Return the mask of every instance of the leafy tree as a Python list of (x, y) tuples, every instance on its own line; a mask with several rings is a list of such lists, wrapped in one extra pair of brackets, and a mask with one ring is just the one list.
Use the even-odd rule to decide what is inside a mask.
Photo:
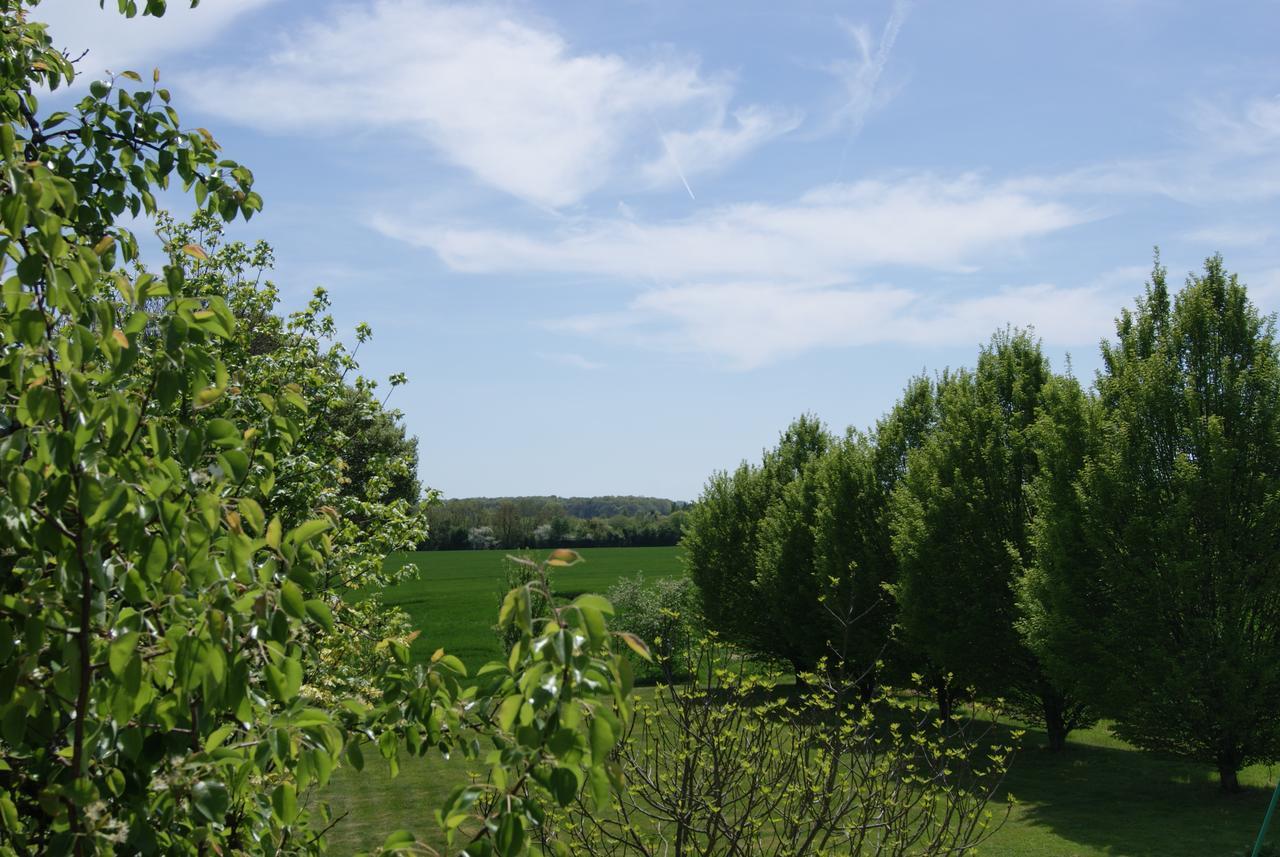
[[(811, 668), (826, 651), (823, 631), (808, 624), (819, 590), (813, 571), (813, 536), (811, 527), (815, 505), (813, 483), (805, 478), (826, 452), (832, 439), (817, 419), (806, 415), (791, 423), (774, 449), (766, 451), (759, 467), (743, 463), (733, 474), (715, 473), (687, 518), (683, 542), (686, 565), (701, 595), (703, 612), (709, 626), (734, 642), (789, 661), (798, 670)], [(804, 623), (794, 622), (799, 610), (806, 618)]]
[(1099, 557), (1086, 529), (1078, 480), (1086, 461), (1097, 451), (1100, 413), (1097, 399), (1086, 392), (1074, 377), (1054, 376), (1042, 391), (1041, 414), (1031, 432), (1040, 467), (1030, 489), (1035, 511), (1030, 535), (1034, 554), (1018, 585), (1020, 614), (1018, 629), (1056, 687), (1063, 688), (1071, 699), (1086, 699), (1094, 695), (1085, 677), (1091, 664), (1105, 662), (1107, 642), (1082, 630), (1072, 617), (1088, 616), (1099, 604)]
[(867, 437), (850, 431), (820, 463), (813, 473), (817, 501), (812, 528), (815, 545), (814, 574), (822, 594), (809, 608), (815, 612), (814, 623), (823, 625), (829, 652), (861, 677), (865, 693), (870, 693), (877, 679), (877, 666), (886, 657), (897, 607), (886, 588), (897, 576), (886, 512), (888, 496), (876, 474), (876, 449)]
[(1272, 319), (1260, 317), (1241, 283), (1213, 256), (1172, 300), (1158, 260), (1145, 295), (1116, 321), (1116, 341), (1106, 343), (1097, 383), (1101, 412), (1096, 440), (1072, 492), (1049, 490), (1039, 537), (1043, 544), (1042, 601), (1049, 606), (1040, 639), (1051, 665), (1070, 663), (1103, 711), (1117, 718), (1116, 732), (1140, 746), (1174, 753), (1216, 765), (1224, 792), (1238, 790), (1237, 770), (1243, 765), (1280, 758), (1280, 672), (1280, 579), (1274, 571), (1280, 549), (1280, 369)]
[(754, 628), (756, 648), (790, 662), (797, 671), (812, 671), (823, 657), (842, 654), (831, 649), (832, 624), (817, 606), (830, 584), (817, 574), (814, 526), (819, 500), (817, 471), (828, 454), (833, 440), (819, 420), (805, 415), (791, 424), (775, 449), (765, 454), (761, 470), (770, 502), (758, 525), (754, 589), (762, 621)]
[(1060, 749), (1082, 711), (1048, 680), (1019, 634), (1015, 587), (1032, 555), (1030, 486), (1038, 471), (1038, 456), (1031, 436), (1051, 373), (1038, 344), (1026, 333), (1001, 332), (981, 351), (975, 371), (960, 371), (939, 384), (939, 421), (925, 444), (909, 456), (907, 472), (893, 496), (894, 547), (901, 565), (897, 594), (906, 643), (964, 684), (987, 694), (1008, 695), (1046, 723), (1051, 748)]
[(768, 496), (759, 468), (744, 462), (733, 472), (717, 472), (710, 477), (696, 504), (690, 511), (682, 542), (683, 557), (690, 576), (698, 588), (702, 611), (709, 626), (730, 639), (745, 642), (755, 639), (755, 627), (760, 620), (760, 610), (754, 595), (755, 560), (758, 522), (765, 512)]
[(422, 490), (417, 474), (418, 458), (417, 439), (406, 435), (405, 428), (398, 420), (399, 413), (385, 410), (382, 404), (367, 391), (352, 385), (346, 388), (336, 406), (332, 410), (333, 426), (345, 440), (341, 453), (345, 466), (343, 474), (343, 492), (364, 498), (373, 489), (375, 499), (382, 501), (401, 500), (416, 505), (421, 498)]
[[(356, 631), (343, 623), (342, 594), (372, 568), (378, 548), (356, 538), (358, 513), (398, 522), (392, 540), (419, 527), (408, 502), (379, 493), (345, 497), (323, 476), (343, 461), (315, 419), (340, 398), (345, 353), (320, 341), (333, 333), (321, 297), (286, 322), (273, 315), (274, 296), (232, 273), (257, 263), (238, 245), (215, 257), (178, 226), (170, 232), (170, 258), (158, 275), (140, 265), (133, 236), (116, 221), (122, 213), (156, 215), (154, 194), (176, 177), (207, 213), (248, 217), (261, 206), (250, 171), (225, 156), (208, 130), (183, 131), (156, 73), (148, 89), (133, 71), (94, 84), (73, 110), (43, 116), (37, 94), (71, 80), (75, 67), (27, 15), (30, 3), (2, 0), (0, 130), (0, 493), (0, 854), (316, 853), (324, 849), (325, 809), (305, 807), (298, 797), (346, 761), (359, 766), (368, 739), (389, 760), (436, 746), (474, 752), (481, 734), (496, 746), (490, 784), (458, 789), (439, 814), (451, 835), (469, 818), (477, 823), (469, 854), (520, 854), (548, 802), (569, 803), (585, 785), (601, 805), (616, 784), (604, 757), (627, 719), (630, 672), (626, 660), (612, 653), (603, 598), (581, 599), (534, 625), (529, 585), (512, 592), (499, 616), (522, 631), (510, 660), (489, 667), (463, 701), (461, 662), (441, 652), (429, 663), (412, 663), (404, 639), (386, 638), (372, 647), (368, 692), (321, 683), (337, 644)], [(383, 846), (392, 851), (415, 848), (412, 836), (395, 834)], [(257, 333), (237, 322), (248, 317), (266, 321)], [(163, 14), (164, 2), (148, 0), (144, 12)]]

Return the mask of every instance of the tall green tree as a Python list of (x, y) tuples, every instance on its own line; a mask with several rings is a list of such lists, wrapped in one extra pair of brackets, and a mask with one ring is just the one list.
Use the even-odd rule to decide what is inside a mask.
[(896, 564), (886, 519), (887, 498), (876, 470), (876, 451), (870, 438), (850, 430), (819, 463), (810, 478), (817, 496), (812, 526), (814, 542), (814, 576), (819, 596), (810, 607), (816, 622), (822, 622), (827, 648), (843, 661), (846, 673), (861, 679), (867, 693), (873, 688), (888, 648), (897, 606), (884, 586), (896, 581)]
[(781, 436), (778, 446), (766, 453), (759, 471), (769, 503), (758, 523), (753, 587), (759, 620), (753, 629), (756, 648), (788, 661), (797, 672), (812, 670), (820, 658), (841, 655), (831, 647), (831, 626), (818, 601), (828, 586), (818, 575), (814, 527), (819, 501), (817, 472), (830, 450), (833, 440), (818, 418), (805, 414), (793, 422)]
[(777, 446), (765, 452), (759, 465), (742, 464), (732, 473), (714, 473), (688, 517), (682, 541), (687, 569), (698, 587), (707, 624), (730, 641), (788, 660), (798, 669), (809, 669), (824, 648), (809, 628), (779, 624), (779, 617), (802, 608), (806, 624), (811, 623), (816, 602), (812, 525), (814, 503), (813, 486), (804, 479), (830, 447), (831, 438), (818, 419), (805, 415), (793, 422), (782, 435)]
[(1032, 434), (1052, 372), (1038, 342), (1025, 332), (998, 332), (980, 352), (976, 369), (957, 372), (939, 384), (937, 425), (923, 446), (909, 455), (907, 471), (893, 496), (892, 521), (895, 551), (900, 563), (897, 597), (905, 642), (933, 665), (954, 675), (957, 682), (986, 694), (1008, 696), (1046, 724), (1051, 748), (1061, 749), (1068, 731), (1075, 726), (1078, 709), (1047, 677), (1020, 635), (1016, 586), (1032, 556), (1031, 535), (1032, 511), (1030, 487), (1040, 467)]
[(1273, 319), (1261, 317), (1220, 257), (1214, 257), (1172, 298), (1158, 260), (1145, 295), (1117, 320), (1115, 341), (1106, 343), (1097, 384), (1101, 410), (1096, 447), (1086, 459), (1073, 493), (1050, 491), (1040, 535), (1045, 559), (1040, 587), (1050, 608), (1041, 637), (1050, 665), (1071, 666), (1103, 711), (1117, 719), (1116, 732), (1139, 746), (1178, 754), (1217, 766), (1223, 791), (1237, 791), (1240, 766), (1280, 758), (1280, 574), (1275, 573), (1280, 544), (1280, 371)]

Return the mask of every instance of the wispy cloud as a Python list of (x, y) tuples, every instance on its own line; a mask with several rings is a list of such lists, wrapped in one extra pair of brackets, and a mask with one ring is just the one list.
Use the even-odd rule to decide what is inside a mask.
[(662, 134), (663, 152), (661, 156), (645, 165), (641, 171), (648, 183), (655, 186), (668, 185), (680, 180), (693, 197), (686, 175), (692, 173), (713, 173), (725, 169), (759, 146), (798, 127), (804, 117), (801, 112), (753, 106), (734, 111), (729, 117), (720, 112), (712, 116), (705, 125), (692, 130)]
[(713, 208), (684, 219), (647, 222), (623, 218), (575, 220), (546, 233), (429, 224), (384, 213), (373, 217), (371, 225), (386, 235), (434, 250), (449, 267), (462, 272), (544, 272), (585, 274), (636, 282), (653, 281), (672, 283), (749, 280), (806, 284), (848, 282), (881, 265), (956, 270), (970, 267), (980, 253), (1074, 225), (1089, 218), (1084, 212), (987, 182), (972, 174), (954, 178), (919, 175), (818, 187), (787, 204), (750, 203)]
[(911, 9), (910, 0), (894, 0), (889, 16), (877, 39), (873, 39), (871, 29), (867, 25), (841, 21), (857, 52), (854, 58), (831, 63), (827, 69), (840, 83), (843, 97), (841, 104), (832, 117), (832, 127), (846, 129), (850, 137), (855, 136), (862, 130), (869, 114), (887, 101), (889, 96), (882, 84), (883, 76), (899, 33)]
[(288, 132), (398, 132), (493, 187), (543, 207), (570, 206), (610, 181), (655, 181), (657, 168), (645, 167), (637, 177), (631, 164), (665, 159), (656, 121), (666, 129), (687, 173), (720, 168), (787, 128), (786, 116), (757, 106), (730, 111), (734, 88), (726, 75), (704, 75), (695, 59), (662, 54), (640, 62), (614, 54), (578, 52), (549, 24), (495, 3), (455, 3), (432, 0), (376, 0), (372, 3), (336, 4), (321, 17), (297, 25), (280, 50), (254, 65), (215, 70), (186, 79), (202, 108), (257, 127)]
[(1232, 224), (1228, 223), (1205, 226), (1185, 233), (1183, 239), (1207, 246), (1206, 251), (1230, 247), (1253, 247), (1265, 244), (1275, 236), (1276, 232), (1273, 227), (1257, 224)]
[(758, 283), (729, 283), (672, 287), (645, 291), (632, 301), (624, 312), (578, 316), (550, 323), (554, 329), (657, 349), (708, 354), (738, 371), (756, 368), (815, 348), (899, 344), (921, 346), (972, 345), (985, 341), (992, 331), (1008, 325), (1031, 327), (1051, 345), (1091, 345), (1109, 333), (1118, 303), (1112, 289), (1101, 283), (1080, 287), (1064, 287), (1046, 284), (1007, 288), (978, 296), (942, 299), (915, 290), (885, 286), (862, 288), (798, 288)]
[(95, 2), (75, 2), (42, 2), (33, 18), (49, 24), (49, 32), (56, 45), (66, 48), (73, 56), (89, 51), (78, 67), (87, 80), (97, 79), (108, 69), (114, 72), (129, 70), (147, 71), (169, 56), (183, 53), (216, 40), (238, 19), (248, 13), (270, 4), (276, 0), (220, 0), (192, 10), (186, 4), (172, 3), (165, 16), (127, 19), (113, 8), (115, 3), (109, 2), (104, 10)]
[(1016, 190), (1065, 198), (1080, 197), (1162, 196), (1192, 205), (1212, 205), (1228, 199), (1240, 203), (1266, 201), (1280, 196), (1280, 99), (1266, 98), (1229, 99), (1224, 97), (1214, 102), (1195, 98), (1186, 112), (1172, 120), (1172, 134), (1181, 144), (1143, 156), (1120, 158), (1054, 174), (1030, 176), (1009, 182)]

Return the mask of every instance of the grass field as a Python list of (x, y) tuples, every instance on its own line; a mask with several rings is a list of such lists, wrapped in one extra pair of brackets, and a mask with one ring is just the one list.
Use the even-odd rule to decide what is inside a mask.
[[(1278, 770), (1256, 767), (1241, 772), (1242, 794), (1230, 798), (1218, 795), (1216, 777), (1207, 767), (1136, 751), (1100, 727), (1073, 734), (1067, 751), (1059, 756), (1043, 750), (1044, 735), (1033, 730), (1027, 736), (1004, 785), (1018, 799), (1008, 822), (982, 850), (982, 854), (1015, 857), (1239, 857), (1256, 834)], [(407, 554), (393, 560), (413, 562), (421, 568), (419, 578), (387, 592), (387, 601), (404, 606), (424, 633), (417, 650), (425, 654), (442, 645), (473, 665), (499, 654), (491, 628), (503, 576), (501, 551)], [(468, 776), (460, 762), (431, 757), (404, 761), (399, 778), (390, 779), (379, 759), (361, 772), (341, 768), (323, 797), (347, 816), (329, 836), (335, 854), (346, 855), (377, 844), (394, 829), (407, 828), (434, 839), (433, 811), (450, 789)], [(606, 590), (616, 578), (642, 570), (651, 579), (682, 572), (674, 548), (586, 549), (586, 564), (562, 571), (553, 586), (560, 593)]]
[[(441, 646), (473, 668), (491, 659), (505, 657), (492, 630), (505, 586), (504, 558), (509, 551), (461, 551), (396, 554), (388, 558), (388, 564), (418, 566), (417, 576), (385, 591), (384, 602), (404, 609), (421, 632), (412, 651), (423, 658)], [(566, 568), (556, 569), (551, 585), (558, 594), (575, 595), (584, 592), (605, 592), (618, 578), (642, 572), (648, 580), (684, 573), (674, 547), (649, 548), (594, 548), (581, 551), (585, 562)], [(531, 558), (542, 559), (541, 553), (530, 553)]]

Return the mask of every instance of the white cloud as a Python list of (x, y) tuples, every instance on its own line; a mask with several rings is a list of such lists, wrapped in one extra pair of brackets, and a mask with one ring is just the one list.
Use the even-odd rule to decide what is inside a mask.
[(771, 139), (794, 130), (802, 122), (802, 113), (752, 106), (733, 111), (731, 125), (721, 111), (702, 127), (689, 131), (677, 131), (662, 134), (663, 154), (644, 166), (641, 173), (650, 184), (660, 186), (682, 181), (692, 196), (693, 192), (686, 178), (688, 174), (719, 171)]
[(885, 286), (866, 288), (804, 288), (756, 283), (679, 286), (646, 291), (634, 299), (624, 313), (576, 316), (551, 324), (555, 329), (660, 349), (704, 353), (725, 361), (733, 369), (752, 369), (814, 348), (863, 346), (892, 343), (921, 346), (972, 345), (987, 341), (992, 332), (1007, 325), (1033, 328), (1049, 345), (1091, 345), (1110, 332), (1118, 303), (1107, 287), (1100, 284), (1070, 289), (1047, 284), (1004, 289), (989, 295), (944, 300), (921, 292)]
[(1184, 234), (1183, 239), (1207, 245), (1206, 251), (1220, 249), (1226, 247), (1250, 247), (1262, 245), (1270, 240), (1275, 234), (1275, 230), (1269, 226), (1227, 223), (1212, 225), (1196, 229)]
[(1237, 203), (1264, 201), (1280, 196), (1280, 98), (1253, 98), (1242, 101), (1223, 98), (1213, 103), (1203, 100), (1194, 101), (1190, 109), (1173, 123), (1171, 135), (1181, 140), (1182, 145), (1144, 157), (1135, 157), (1094, 164), (1054, 175), (1029, 176), (1009, 182), (1011, 188), (1024, 192), (1069, 197), (1087, 196), (1110, 197), (1155, 195), (1194, 205), (1213, 206), (1227, 200)]
[(910, 11), (911, 5), (907, 0), (894, 0), (890, 15), (874, 46), (870, 30), (867, 26), (841, 22), (857, 50), (857, 56), (852, 60), (845, 60), (830, 64), (827, 69), (840, 82), (843, 92), (842, 103), (832, 116), (832, 127), (846, 127), (855, 135), (861, 131), (869, 114), (885, 104), (890, 96), (880, 84), (898, 35)]
[(1218, 101), (1196, 100), (1192, 105), (1189, 122), (1198, 144), (1209, 147), (1225, 154), (1248, 155), (1273, 155), (1280, 141), (1280, 97), (1251, 99), (1233, 109), (1227, 109)]
[(705, 210), (687, 219), (651, 222), (620, 218), (576, 221), (547, 235), (508, 230), (452, 227), (377, 215), (371, 224), (386, 235), (434, 250), (448, 266), (460, 272), (545, 272), (582, 274), (635, 281), (688, 282), (759, 280), (805, 284), (848, 282), (870, 268), (889, 265), (958, 270), (971, 266), (979, 254), (1083, 222), (1088, 216), (1064, 205), (1039, 199), (969, 175), (951, 179), (925, 175), (818, 187), (788, 204), (740, 204)]
[(732, 88), (726, 78), (705, 76), (691, 59), (667, 56), (636, 63), (615, 54), (578, 53), (546, 23), (524, 19), (508, 7), (491, 3), (462, 4), (419, 0), (378, 0), (336, 7), (326, 17), (298, 25), (280, 50), (257, 65), (210, 72), (203, 88), (198, 78), (188, 78), (202, 107), (260, 128), (298, 132), (404, 131), (487, 184), (541, 206), (559, 207), (571, 204), (662, 150), (659, 126), (672, 131), (668, 138), (690, 159), (685, 172), (722, 167), (787, 127), (780, 115), (761, 108), (744, 108), (728, 119)]
[(166, 57), (188, 51), (215, 40), (243, 15), (275, 0), (219, 0), (191, 9), (185, 3), (171, 2), (164, 17), (136, 17), (128, 20), (116, 10), (114, 0), (109, 0), (106, 9), (100, 8), (96, 0), (46, 0), (34, 11), (32, 18), (49, 24), (49, 33), (55, 45), (64, 48), (74, 57), (88, 49), (87, 54), (76, 68), (89, 79), (99, 78), (108, 68), (115, 73), (124, 70), (148, 71)]

